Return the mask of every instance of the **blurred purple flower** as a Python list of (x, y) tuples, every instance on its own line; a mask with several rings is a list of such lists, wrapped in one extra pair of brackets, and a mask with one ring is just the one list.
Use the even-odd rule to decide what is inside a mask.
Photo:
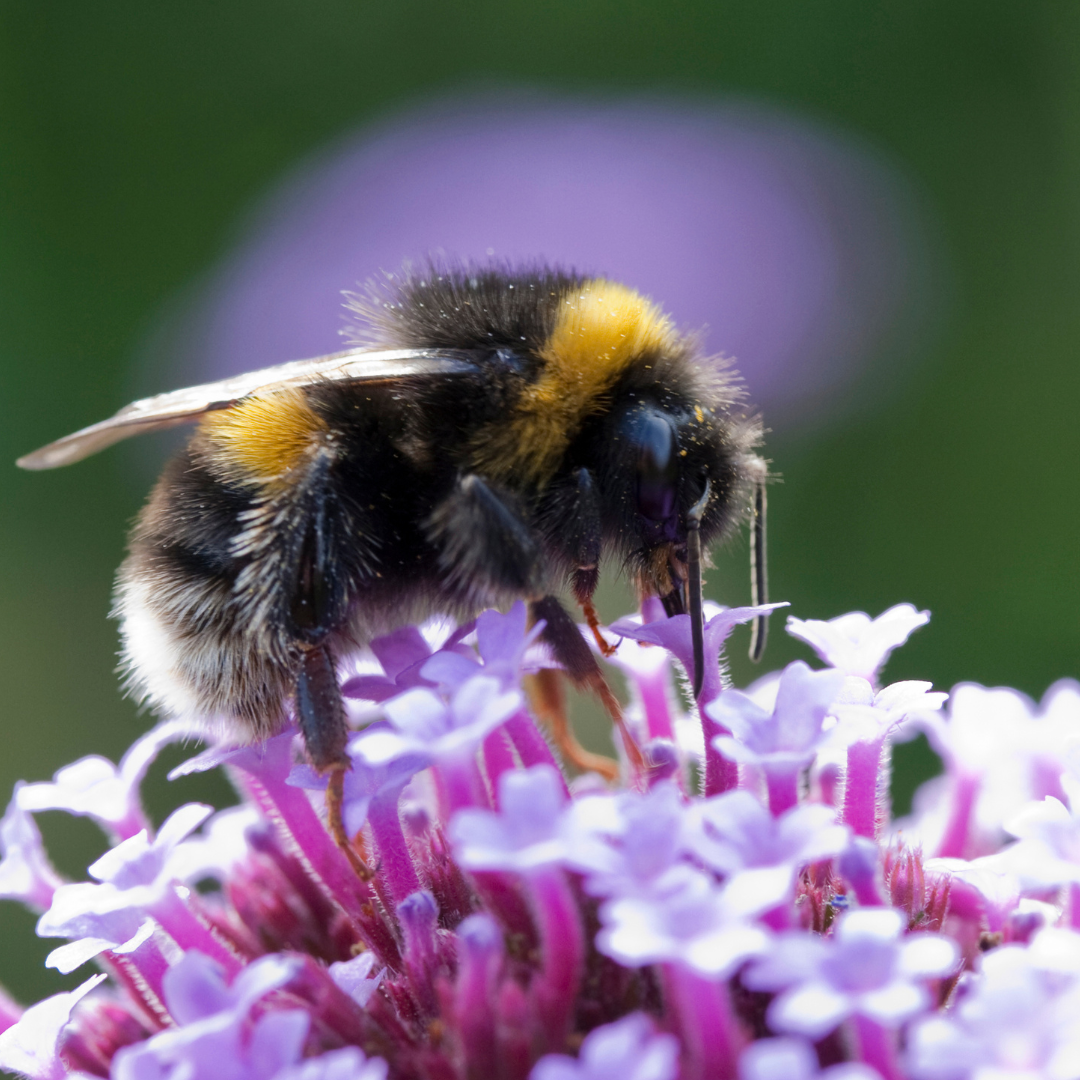
[(864, 612), (852, 612), (828, 621), (788, 618), (787, 632), (810, 645), (823, 661), (849, 675), (861, 677), (872, 684), (893, 650), (906, 642), (911, 633), (929, 622), (930, 611), (919, 611), (907, 603), (896, 605), (873, 619)]
[(97, 882), (79, 882), (60, 886), (55, 893), (50, 907), (37, 922), (37, 935), (44, 937), (68, 937), (73, 943), (53, 950), (46, 964), (68, 973), (104, 950), (132, 950), (148, 938), (153, 928), (152, 915), (171, 925), (170, 917), (188, 910), (178, 903), (174, 883), (176, 879), (169, 861), (177, 845), (213, 813), (212, 807), (187, 803), (168, 818), (152, 842), (145, 830), (115, 846), (87, 869)]
[(450, 835), (458, 862), (467, 869), (524, 872), (564, 861), (568, 847), (562, 827), (562, 812), (567, 804), (564, 786), (554, 769), (546, 765), (538, 765), (529, 769), (504, 773), (499, 780), (499, 812), (469, 808), (459, 811), (450, 822)]
[(107, 978), (105, 973), (93, 976), (74, 990), (57, 994), (43, 1000), (28, 1008), (17, 1023), (0, 1033), (0, 1068), (39, 1080), (61, 1080), (71, 1075), (59, 1054), (61, 1036), (70, 1019), (72, 1011), (81, 999)]
[(909, 1037), (908, 1063), (911, 1075), (919, 1080), (987, 1080), (998, 1077), (1034, 1077), (1058, 1080), (1080, 1075), (1080, 935), (1065, 929), (1041, 930), (1028, 948), (1012, 945), (993, 950), (982, 959), (979, 975), (966, 982), (955, 1007), (946, 1014), (925, 1018), (912, 1027)]
[(345, 139), (296, 167), (253, 215), (245, 239), (207, 284), (199, 312), (172, 333), (189, 369), (181, 378), (201, 380), (338, 349), (342, 290), (435, 252), (465, 259), (546, 260), (621, 279), (665, 305), (680, 326), (708, 329), (708, 349), (736, 356), (756, 403), (789, 428), (794, 418), (818, 421), (848, 395), (837, 393), (865, 360), (880, 351), (890, 332), (922, 321), (913, 304), (926, 267), (914, 201), (901, 180), (865, 148), (821, 125), (761, 106), (641, 98), (611, 104), (561, 99), (512, 91), (468, 101), (436, 103)]
[(635, 967), (660, 962), (680, 965), (709, 978), (727, 978), (747, 959), (764, 951), (769, 939), (767, 931), (748, 918), (775, 904), (774, 890), (761, 891), (755, 881), (751, 889), (740, 888), (737, 882), (721, 888), (708, 876), (686, 865), (663, 876), (662, 883), (645, 895), (632, 895), (606, 901), (600, 910), (603, 927), (597, 937), (598, 949), (625, 966)]
[(585, 875), (585, 887), (591, 895), (605, 897), (645, 895), (661, 885), (665, 874), (688, 855), (688, 847), (683, 837), (687, 808), (679, 789), (673, 783), (658, 783), (645, 794), (625, 793), (615, 796), (602, 795), (577, 800), (570, 809), (566, 830), (569, 835), (568, 864)]
[(926, 933), (904, 937), (905, 919), (899, 911), (885, 908), (866, 908), (843, 915), (833, 939), (825, 940), (792, 931), (777, 938), (770, 953), (743, 974), (744, 983), (756, 990), (783, 991), (768, 1008), (769, 1024), (777, 1031), (820, 1039), (849, 1017), (859, 1015), (890, 1029), (929, 1007), (930, 998), (921, 981), (953, 973), (959, 960), (956, 945), (947, 937)]
[(0, 824), (0, 898), (20, 901), (39, 911), (47, 909), (51, 904), (55, 891), (63, 884), (63, 880), (52, 866), (44, 849), (40, 832), (32, 816), (20, 807), (19, 799), (23, 786), (21, 781), (16, 784), (12, 799)]
[(111, 836), (123, 841), (149, 826), (141, 805), (139, 787), (148, 769), (163, 747), (171, 743), (199, 736), (202, 732), (186, 721), (166, 721), (138, 739), (130, 748), (117, 766), (107, 759), (96, 755), (86, 757), (59, 770), (52, 781), (22, 785), (17, 796), (21, 809), (34, 813), (49, 810), (62, 810), (74, 815), (93, 817)]
[(564, 1055), (548, 1055), (537, 1062), (529, 1076), (529, 1080), (677, 1080), (679, 1049), (676, 1038), (669, 1034), (657, 1034), (651, 1021), (642, 1013), (634, 1013), (613, 1023), (595, 1029), (583, 1040), (577, 1060)]
[(297, 1009), (267, 1012), (251, 1024), (249, 1015), (254, 1004), (288, 982), (299, 971), (298, 961), (274, 954), (252, 962), (228, 985), (219, 966), (197, 951), (190, 951), (164, 975), (165, 1001), (176, 1025), (116, 1054), (112, 1074), (115, 1080), (273, 1080), (289, 1066), (298, 1065), (310, 1024), (309, 1013)]
[(779, 891), (778, 902), (791, 890), (797, 872), (809, 863), (837, 856), (846, 846), (850, 830), (836, 822), (836, 812), (832, 807), (804, 803), (775, 818), (749, 791), (734, 791), (695, 804), (689, 808), (684, 843), (705, 865), (726, 876), (754, 873), (774, 882)]
[(720, 736), (716, 740), (723, 753), (737, 761), (766, 767), (770, 766), (803, 768), (811, 762), (817, 748), (827, 737), (822, 725), (845, 680), (839, 671), (814, 672), (802, 661), (795, 661), (785, 669), (779, 685), (776, 704), (771, 714), (758, 706), (747, 696), (735, 690), (726, 691), (708, 707), (709, 714), (717, 722), (732, 731), (732, 736)]
[(377, 962), (374, 953), (364, 952), (350, 960), (337, 962), (330, 965), (328, 972), (334, 983), (362, 1007), (366, 1006), (382, 981), (383, 972), (372, 974)]
[(812, 1045), (804, 1040), (790, 1037), (779, 1037), (759, 1040), (746, 1048), (739, 1059), (739, 1080), (849, 1080), (880, 1080), (880, 1073), (860, 1062), (848, 1062), (820, 1069), (817, 1055)]

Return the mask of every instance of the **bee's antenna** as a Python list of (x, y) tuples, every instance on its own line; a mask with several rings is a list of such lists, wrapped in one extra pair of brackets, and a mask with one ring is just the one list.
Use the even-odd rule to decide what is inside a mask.
[(707, 478), (704, 493), (687, 514), (687, 549), (688, 553), (687, 606), (691, 622), (694, 671), (693, 676), (693, 691), (696, 699), (700, 694), (704, 677), (704, 624), (701, 567), (702, 556), (700, 534), (700, 523), (711, 494), (711, 485)]
[[(751, 525), (751, 605), (756, 606), (768, 603), (768, 588), (766, 538), (766, 483), (761, 479), (755, 483), (753, 517)], [(767, 641), (768, 614), (755, 616), (752, 627), (749, 657), (756, 664), (762, 659)]]

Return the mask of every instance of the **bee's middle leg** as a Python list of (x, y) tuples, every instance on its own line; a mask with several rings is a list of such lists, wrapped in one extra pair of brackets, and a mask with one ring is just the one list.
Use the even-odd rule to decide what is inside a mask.
[(351, 765), (346, 749), (349, 732), (332, 654), (327, 644), (314, 644), (304, 648), (296, 688), (296, 715), (308, 753), (315, 768), (329, 777), (326, 800), (329, 830), (338, 846), (348, 858), (355, 871), (365, 880), (372, 878), (372, 871), (353, 846), (343, 822), (344, 777)]

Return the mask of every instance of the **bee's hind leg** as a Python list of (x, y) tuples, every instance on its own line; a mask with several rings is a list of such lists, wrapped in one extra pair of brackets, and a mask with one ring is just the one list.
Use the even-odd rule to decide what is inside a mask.
[[(577, 686), (595, 693), (620, 734), (634, 772), (639, 773), (646, 767), (640, 749), (625, 724), (620, 705), (574, 621), (554, 596), (547, 596), (530, 603), (531, 622), (545, 621), (541, 637), (550, 646), (555, 657), (562, 665), (568, 678)], [(612, 760), (586, 751), (573, 734), (568, 721), (565, 698), (558, 670), (546, 669), (529, 678), (533, 706), (548, 724), (560, 750), (568, 760), (580, 768), (598, 772), (611, 780), (617, 776), (617, 765)]]
[(326, 801), (329, 831), (357, 874), (364, 880), (370, 880), (374, 873), (351, 843), (342, 816), (345, 772), (352, 766), (345, 750), (349, 733), (332, 655), (324, 643), (304, 648), (296, 690), (296, 714), (308, 753), (316, 770), (329, 776)]

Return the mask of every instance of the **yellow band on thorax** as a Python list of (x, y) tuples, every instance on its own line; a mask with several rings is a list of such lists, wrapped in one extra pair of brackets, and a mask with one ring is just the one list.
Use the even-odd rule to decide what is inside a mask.
[(558, 466), (561, 456), (585, 419), (607, 407), (607, 395), (621, 375), (641, 356), (652, 356), (673, 344), (677, 335), (668, 317), (651, 301), (623, 285), (595, 278), (562, 297), (556, 326), (539, 355), (544, 363), (539, 378), (520, 395), (511, 422), (485, 431), (474, 447), (475, 466), (494, 477), (522, 476), (539, 485), (545, 482)]

